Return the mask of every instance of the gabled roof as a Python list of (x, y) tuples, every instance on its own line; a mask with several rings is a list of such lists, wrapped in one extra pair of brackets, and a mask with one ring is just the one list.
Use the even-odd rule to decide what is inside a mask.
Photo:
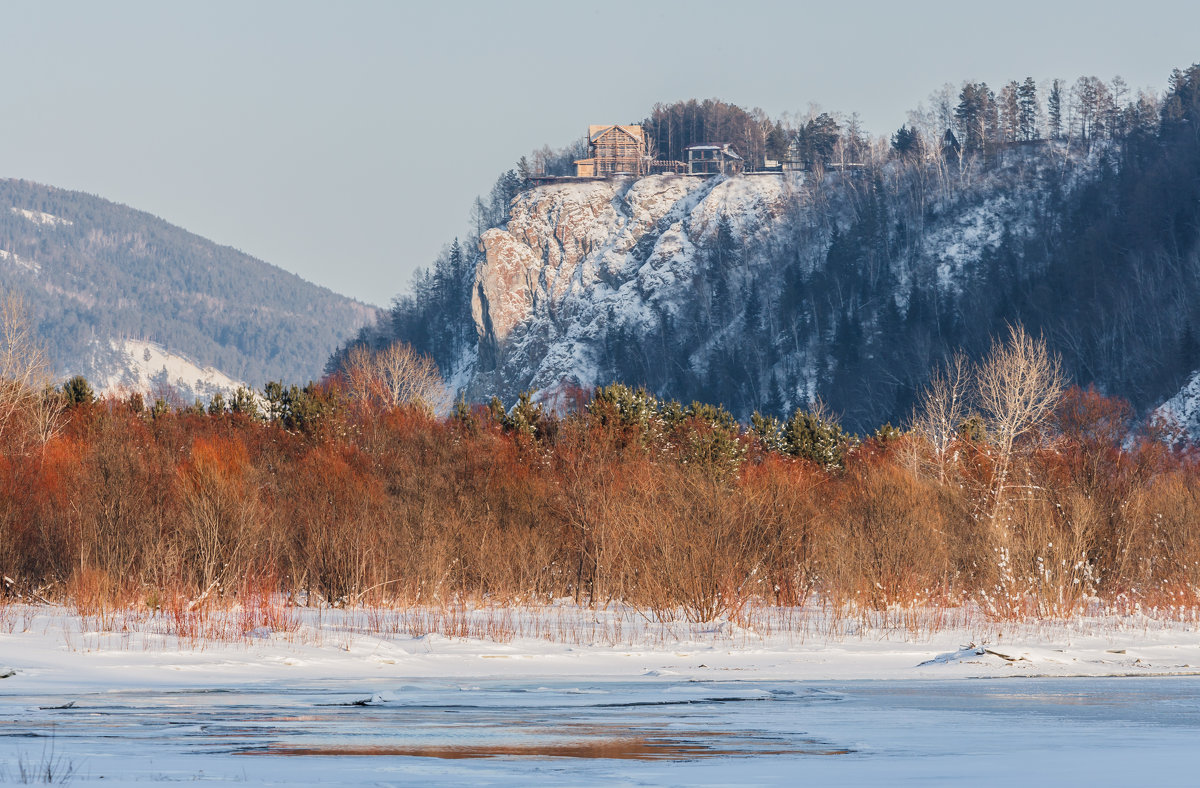
[(640, 143), (644, 141), (643, 131), (641, 125), (590, 125), (588, 135), (589, 142), (595, 142), (606, 133), (611, 130), (616, 129), (628, 135)]
[(733, 149), (731, 142), (718, 145), (714, 144), (697, 144), (686, 146), (684, 150), (707, 151), (720, 151), (728, 157), (737, 160), (742, 160), (742, 157)]

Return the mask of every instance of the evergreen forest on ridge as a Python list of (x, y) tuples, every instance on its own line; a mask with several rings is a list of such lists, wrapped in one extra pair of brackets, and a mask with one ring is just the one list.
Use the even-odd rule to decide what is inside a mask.
[[(823, 401), (851, 429), (862, 431), (906, 420), (929, 374), (959, 349), (978, 359), (1006, 326), (1018, 323), (1048, 341), (1074, 382), (1126, 398), (1143, 413), (1177, 392), (1200, 363), (1200, 66), (1172, 72), (1164, 93), (1134, 92), (1120, 79), (1015, 80), (997, 89), (972, 81), (937, 91), (887, 138), (871, 138), (855, 117), (814, 111), (807, 118), (777, 118), (716, 100), (659, 105), (641, 122), (662, 156), (676, 157), (692, 142), (733, 142), (752, 168), (791, 155), (807, 164), (804, 185), (758, 238), (738, 237), (736, 215), (722, 216), (717, 229), (696, 243), (690, 289), (648, 321), (634, 322), (610, 312), (587, 349), (596, 373), (583, 387), (617, 381), (644, 386), (656, 396), (723, 404), (744, 421), (755, 411), (782, 415)], [(472, 236), (456, 240), (395, 299), (389, 311), (331, 358), (328, 371), (336, 371), (351, 345), (380, 347), (399, 339), (432, 358), (469, 400), (496, 394), (508, 402), (533, 385), (536, 356), (483, 358), (471, 306), (481, 254), (479, 236), (508, 222), (513, 205), (542, 188), (528, 181), (535, 173), (565, 174), (586, 148), (579, 142), (557, 151), (543, 147), (501, 175), (491, 193), (475, 201)], [(563, 330), (548, 317), (519, 336), (526, 347), (545, 345)], [(662, 228), (655, 229), (628, 254), (630, 271), (646, 261)], [(951, 251), (974, 244), (973, 257), (955, 262)], [(561, 368), (562, 382), (571, 384), (573, 369)]]

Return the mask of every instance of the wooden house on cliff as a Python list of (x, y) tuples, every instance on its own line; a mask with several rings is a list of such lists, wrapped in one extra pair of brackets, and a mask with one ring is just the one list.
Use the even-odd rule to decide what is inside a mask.
[(649, 167), (646, 138), (640, 125), (590, 125), (588, 133), (588, 142), (591, 157), (575, 161), (577, 177), (606, 177), (618, 174), (628, 174), (636, 176), (647, 174)]

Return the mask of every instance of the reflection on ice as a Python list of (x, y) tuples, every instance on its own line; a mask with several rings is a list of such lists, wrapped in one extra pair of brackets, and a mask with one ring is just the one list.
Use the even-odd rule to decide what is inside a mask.
[(0, 694), (0, 771), (8, 767), (6, 751), (36, 759), (44, 742), (75, 768), (74, 782), (202, 779), (269, 784), (361, 783), (397, 780), (424, 784), (593, 785), (628, 783), (715, 785), (755, 783), (922, 784), (982, 774), (990, 783), (1017, 780), (1024, 784), (1137, 782), (1138, 771), (1125, 766), (1152, 756), (1162, 767), (1155, 775), (1157, 785), (1189, 784), (1200, 761), (1194, 742), (1200, 731), (1200, 685), (1190, 679), (1167, 679), (1002, 679), (998, 680), (790, 682), (603, 681), (557, 685), (540, 681), (423, 682), (381, 686), (332, 681), (316, 686), (265, 685), (222, 692), (119, 691), (33, 697)]
[(844, 755), (854, 752), (848, 749), (834, 749), (817, 741), (794, 742), (781, 746), (764, 746), (764, 742), (714, 731), (689, 731), (687, 739), (662, 735), (634, 734), (612, 737), (597, 731), (583, 738), (563, 740), (548, 731), (531, 742), (479, 744), (373, 745), (358, 746), (333, 744), (322, 746), (276, 745), (237, 751), (237, 754), (308, 756), (399, 756), (450, 759), (505, 758), (559, 758), (673, 761), (707, 758), (782, 755)]

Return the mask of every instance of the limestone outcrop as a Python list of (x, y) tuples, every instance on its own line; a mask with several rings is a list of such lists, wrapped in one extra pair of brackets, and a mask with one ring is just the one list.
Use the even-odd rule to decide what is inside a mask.
[(783, 176), (707, 180), (675, 175), (660, 175), (642, 178), (546, 185), (521, 193), (514, 201), (506, 227), (486, 231), (479, 242), (482, 260), (477, 269), (472, 294), (472, 312), (479, 339), (479, 361), (472, 390), (499, 390), (510, 395), (518, 389), (535, 388), (550, 395), (561, 385), (592, 386), (600, 346), (612, 328), (627, 325), (645, 328), (686, 299), (698, 266), (697, 249), (714, 240), (720, 216), (724, 218), (742, 246), (757, 243), (782, 205), (786, 190)]

